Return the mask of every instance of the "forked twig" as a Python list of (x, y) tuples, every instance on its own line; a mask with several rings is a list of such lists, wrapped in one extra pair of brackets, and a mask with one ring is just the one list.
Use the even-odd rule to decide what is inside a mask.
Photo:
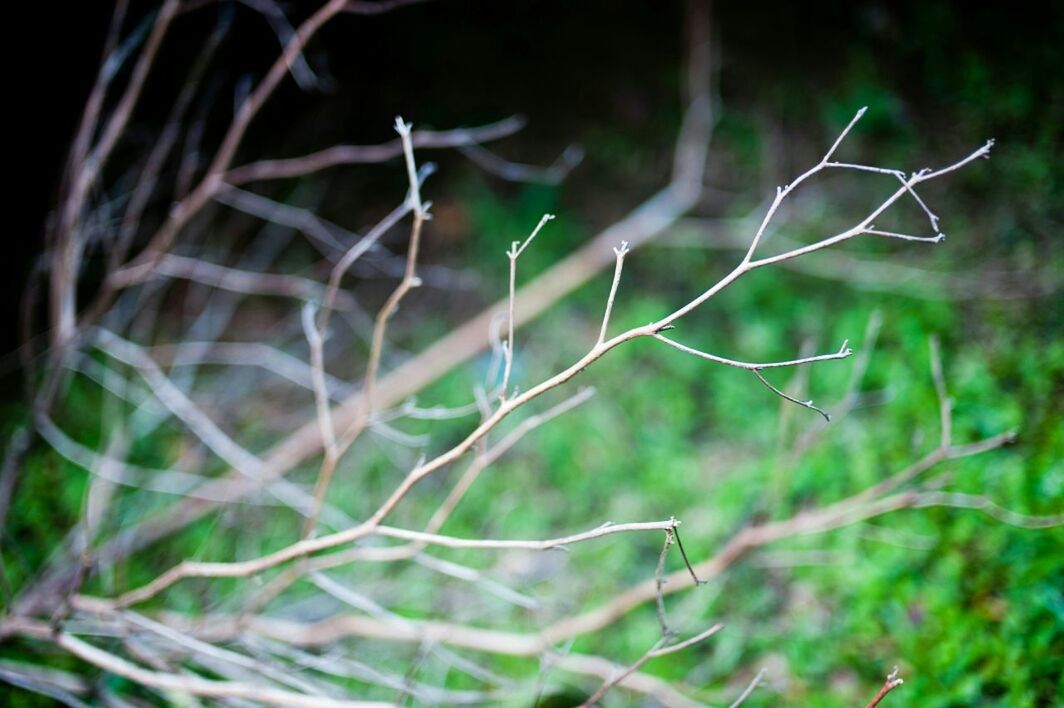
[(900, 677), (898, 667), (895, 667), (887, 677), (883, 685), (877, 693), (867, 705), (866, 708), (874, 708), (879, 705), (882, 700), (892, 691), (903, 684), (904, 680)]
[(517, 261), (520, 256), (529, 246), (547, 222), (556, 218), (551, 214), (544, 214), (529, 236), (522, 242), (513, 241), (507, 254), (509, 261), (509, 289), (507, 327), (507, 339), (504, 345), (504, 365), (503, 376), (500, 388), (500, 399), (505, 400), (509, 393), (509, 383), (514, 355), (515, 301), (515, 286)]
[(656, 658), (680, 651), (701, 642), (723, 629), (723, 624), (716, 624), (692, 638), (673, 644), (665, 644), (665, 639), (661, 640), (634, 663), (623, 671), (607, 680), (581, 705), (586, 707), (597, 705), (610, 689), (638, 670), (649, 661)]

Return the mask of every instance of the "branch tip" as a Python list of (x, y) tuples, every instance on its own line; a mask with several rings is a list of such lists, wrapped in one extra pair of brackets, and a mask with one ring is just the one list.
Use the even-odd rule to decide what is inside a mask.
[(404, 137), (409, 136), (412, 128), (412, 123), (405, 122), (402, 117), (397, 115), (395, 121), (394, 128), (399, 135)]
[(417, 178), (419, 186), (430, 176), (436, 172), (438, 167), (436, 163), (430, 162), (425, 162), (419, 168), (417, 174)]

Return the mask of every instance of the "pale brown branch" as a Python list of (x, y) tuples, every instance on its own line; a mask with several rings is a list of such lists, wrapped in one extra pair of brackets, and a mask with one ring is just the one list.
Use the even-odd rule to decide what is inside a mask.
[[(296, 177), (340, 165), (381, 163), (403, 155), (402, 141), (397, 139), (380, 145), (338, 145), (301, 157), (258, 161), (230, 169), (225, 175), (224, 181), (231, 185), (240, 185), (255, 181)], [(443, 149), (494, 141), (514, 134), (521, 130), (525, 123), (522, 118), (511, 117), (496, 123), (473, 128), (462, 128), (443, 131), (420, 130), (411, 132), (412, 147), (416, 149)]]
[[(343, 434), (343, 440), (327, 449), (315, 486), (313, 507), (304, 527), (304, 537), (309, 538), (314, 532), (319, 512), (324, 502), (342, 451), (348, 448), (371, 420), (375, 412), (374, 394), (383, 350), (386, 330), (390, 319), (407, 293), (420, 284), (416, 268), (423, 222), (428, 218), (427, 205), (423, 204), (420, 195), (420, 177), (415, 163), (411, 138), (411, 126), (397, 116), (395, 126), (402, 144), (408, 176), (409, 192), (404, 204), (390, 214), (344, 255), (332, 272), (322, 312), (317, 324), (319, 336), (323, 336), (340, 283), (341, 278), (345, 271), (393, 225), (409, 212), (413, 212), (413, 222), (403, 278), (381, 308), (375, 320), (363, 391), (366, 408), (363, 417), (356, 419)], [(327, 415), (332, 426), (333, 417), (327, 409), (318, 413), (319, 417)]]
[(917, 236), (891, 231), (880, 230), (873, 227), (875, 226), (871, 225), (863, 230), (864, 234), (875, 235), (913, 242), (939, 243), (945, 240), (945, 234), (941, 233), (931, 237), (923, 236)]
[(556, 217), (551, 214), (544, 214), (529, 236), (522, 242), (514, 241), (507, 253), (509, 261), (509, 288), (507, 326), (507, 339), (503, 347), (504, 359), (503, 377), (500, 387), (500, 399), (505, 400), (509, 395), (509, 382), (514, 354), (515, 302), (515, 287), (517, 259), (528, 247), (546, 223)]
[(669, 550), (674, 540), (674, 531), (671, 529), (665, 531), (663, 544), (655, 571), (655, 579), (657, 588), (656, 603), (656, 612), (662, 638), (666, 638), (672, 636), (672, 631), (668, 625), (662, 588), (665, 582), (664, 577), (665, 565)]
[(161, 673), (143, 668), (81, 640), (69, 633), (61, 633), (55, 636), (55, 644), (78, 658), (111, 673), (152, 688), (213, 698), (245, 699), (273, 705), (319, 707), (324, 708), (332, 706), (390, 706), (394, 704), (331, 699), (321, 696), (313, 696), (260, 686), (235, 682), (207, 680), (194, 675)]
[(628, 676), (637, 671), (645, 664), (653, 659), (680, 651), (703, 641), (723, 629), (723, 624), (716, 624), (695, 636), (681, 642), (670, 645), (662, 645), (663, 639), (629, 667), (624, 670), (619, 674), (606, 680), (582, 705), (591, 706), (597, 705), (610, 689), (622, 681)]
[(506, 180), (516, 182), (549, 184), (553, 185), (561, 183), (576, 166), (582, 161), (584, 153), (582, 148), (572, 145), (566, 148), (551, 166), (543, 167), (515, 163), (504, 159), (488, 150), (478, 143), (472, 142), (458, 147), (459, 151), (482, 169), (489, 173)]
[(845, 359), (853, 354), (853, 350), (847, 346), (848, 340), (844, 341), (837, 353), (810, 356), (792, 360), (773, 362), (759, 362), (755, 363), (738, 361), (721, 357), (686, 346), (664, 336), (660, 334), (653, 334), (654, 338), (667, 344), (678, 350), (691, 355), (729, 366), (754, 371), (773, 368), (789, 367), (818, 362)]
[(262, 79), (239, 106), (204, 176), (194, 189), (172, 208), (167, 219), (151, 238), (141, 255), (132, 262), (110, 274), (106, 290), (99, 297), (112, 297), (114, 290), (148, 280), (158, 260), (168, 251), (179, 232), (225, 185), (224, 177), (252, 121), (280, 83), (294, 60), (301, 55), (305, 46), (321, 27), (343, 10), (345, 0), (329, 0), (308, 18), (292, 36), (281, 53)]
[[(314, 386), (312, 367), (302, 360), (282, 350), (260, 342), (220, 342), (186, 341), (178, 345), (157, 345), (150, 350), (162, 364), (172, 367), (197, 366), (204, 364), (231, 366), (249, 366), (258, 367), (313, 392)], [(330, 400), (341, 400), (345, 391), (351, 390), (346, 382), (325, 373)]]
[(732, 704), (730, 704), (729, 708), (737, 708), (743, 704), (746, 700), (761, 683), (763, 680), (767, 670), (763, 668), (758, 671), (756, 675)]
[[(74, 337), (77, 315), (76, 290), (85, 240), (79, 225), (88, 195), (126, 126), (179, 4), (178, 0), (167, 0), (160, 9), (153, 23), (152, 30), (134, 67), (126, 88), (92, 148), (88, 148), (110, 78), (106, 60), (94, 88), (71, 154), (69, 190), (63, 197), (55, 246), (55, 255), (50, 276), (53, 344), (64, 345)], [(124, 3), (115, 18), (108, 43), (112, 43), (118, 31), (125, 7)]]
[(407, 202), (413, 214), (413, 221), (407, 254), (406, 268), (402, 279), (381, 308), (376, 318), (370, 354), (368, 361), (363, 392), (367, 419), (372, 416), (377, 408), (375, 397), (376, 387), (386, 328), (398, 305), (410, 290), (421, 284), (416, 275), (417, 260), (423, 223), (428, 217), (427, 210), (421, 199), (420, 190), (420, 182), (416, 166), (411, 138), (411, 125), (404, 122), (401, 117), (397, 117), (395, 126), (402, 142), (408, 176), (409, 190)]
[(795, 404), (812, 410), (820, 414), (824, 417), (825, 421), (830, 422), (831, 418), (830, 414), (815, 405), (812, 400), (801, 400), (792, 396), (773, 385), (766, 379), (759, 369), (750, 369), (755, 377), (774, 393), (780, 397)]
[[(323, 333), (316, 325), (313, 305), (309, 303), (303, 308), (302, 317), (303, 330), (309, 346), (312, 378), (317, 415), (327, 458), (335, 458), (338, 454), (336, 437), (329, 403), (330, 399), (327, 387), (323, 353), (324, 341)], [(311, 518), (316, 517), (316, 509)]]
[[(843, 242), (863, 233), (870, 228), (876, 219), (917, 184), (937, 178), (961, 168), (978, 158), (987, 157), (994, 141), (988, 141), (982, 147), (958, 161), (938, 170), (926, 170), (914, 173), (903, 185), (856, 225), (840, 233), (808, 245), (793, 249), (777, 255), (748, 261), (750, 268), (759, 268), (802, 256)], [(788, 186), (788, 190), (779, 192), (774, 206), (778, 207), (778, 203), (786, 193), (801, 181), (823, 168), (826, 163), (822, 163)], [(767, 226), (767, 221), (774, 212), (772, 207), (763, 224)], [(747, 258), (752, 257), (753, 251), (749, 250)]]
[(1041, 515), (1028, 515), (1015, 512), (999, 505), (983, 495), (977, 495), (954, 492), (921, 492), (916, 494), (911, 506), (915, 508), (938, 507), (978, 510), (998, 521), (1015, 527), (1029, 529), (1043, 529), (1064, 526), (1064, 513)]
[[(626, 675), (618, 680), (615, 685), (620, 688), (646, 695), (670, 708), (703, 708), (704, 704), (689, 698), (674, 687), (670, 682), (649, 674), (637, 670)], [(625, 671), (625, 667), (599, 656), (571, 653), (552, 659), (552, 666), (567, 672), (593, 676), (605, 681), (609, 680)]]
[(597, 343), (600, 344), (605, 341), (607, 333), (612, 310), (618, 289), (623, 268), (624, 259), (628, 252), (628, 242), (622, 241), (620, 246), (614, 249), (616, 259), (614, 273), (609, 294), (607, 298), (605, 309)]
[(257, 482), (279, 500), (302, 514), (306, 514), (311, 505), (308, 497), (297, 487), (283, 480), (269, 480), (262, 475), (263, 462), (256, 456), (227, 435), (222, 429), (164, 374), (158, 365), (139, 347), (106, 330), (98, 329), (94, 333), (96, 343), (110, 356), (136, 369), (162, 405), (168, 409), (180, 420), (210, 449), (221, 459), (252, 481)]
[(394, 209), (352, 246), (348, 249), (332, 269), (323, 300), (322, 310), (319, 314), (317, 328), (323, 336), (332, 311), (340, 294), (340, 286), (344, 275), (358, 259), (377, 244), (382, 236), (386, 233), (411, 211), (411, 206), (408, 202)]
[(605, 524), (589, 531), (547, 540), (508, 540), (486, 539), (465, 539), (378, 525), (373, 534), (451, 548), (461, 548), (499, 550), (510, 549), (545, 550), (564, 547), (568, 545), (616, 534), (639, 531), (661, 530), (670, 531), (680, 522), (673, 519), (663, 521), (627, 523), (619, 524)]
[(899, 675), (899, 667), (895, 667), (887, 677), (884, 684), (877, 693), (867, 705), (866, 708), (874, 708), (879, 705), (882, 700), (892, 691), (904, 683), (904, 681)]
[(294, 229), (304, 234), (323, 255), (332, 258), (344, 251), (343, 243), (354, 243), (360, 239), (357, 235), (342, 227), (323, 218), (311, 210), (277, 201), (256, 193), (234, 187), (219, 190), (213, 197), (214, 201), (265, 221)]
[[(255, 295), (268, 295), (289, 297), (305, 300), (317, 300), (322, 298), (324, 288), (316, 281), (298, 276), (272, 273), (259, 273), (224, 266), (198, 259), (181, 256), (166, 254), (157, 262), (154, 272), (156, 276), (185, 279), (236, 293)], [(344, 303), (350, 307), (350, 299)]]
[[(821, 251), (816, 259), (796, 259), (780, 262), (777, 266), (822, 279), (846, 283), (847, 287), (877, 292), (897, 293), (911, 298), (942, 299), (1016, 299), (1042, 297), (1061, 289), (1061, 282), (1048, 272), (1012, 271), (982, 268), (979, 273), (953, 272), (920, 268), (890, 261), (865, 258), (843, 251)], [(733, 219), (685, 219), (668, 237), (657, 242), (658, 247), (745, 251), (749, 243), (742, 233), (748, 218)], [(789, 250), (798, 247), (798, 242), (776, 233), (773, 237), (774, 243)]]
[(121, 221), (118, 236), (108, 255), (108, 271), (114, 270), (123, 263), (141, 226), (145, 210), (154, 193), (166, 161), (180, 134), (183, 121), (201, 84), (202, 77), (228, 29), (228, 23), (219, 23), (196, 58), (167, 118), (163, 129), (148, 155), (137, 179)]

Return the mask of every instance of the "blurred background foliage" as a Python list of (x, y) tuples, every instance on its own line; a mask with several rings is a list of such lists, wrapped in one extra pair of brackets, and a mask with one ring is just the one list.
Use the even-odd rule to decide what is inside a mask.
[[(644, 341), (624, 346), (581, 376), (598, 394), (578, 410), (534, 433), (479, 481), (443, 531), (457, 536), (548, 537), (613, 521), (680, 517), (688, 554), (707, 558), (745, 523), (776, 519), (856, 493), (933, 449), (938, 439), (937, 403), (929, 370), (928, 339), (940, 337), (959, 443), (1015, 429), (1014, 446), (949, 464), (949, 489), (982, 494), (1019, 513), (1064, 512), (1064, 303), (1060, 297), (1064, 91), (1059, 71), (1064, 15), (1056, 3), (991, 5), (935, 2), (721, 3), (713, 10), (720, 97), (705, 198), (692, 219), (629, 257), (614, 318), (615, 330), (661, 316), (729, 270), (741, 254), (725, 245), (746, 237), (772, 189), (812, 165), (860, 105), (870, 109), (842, 153), (848, 159), (912, 170), (949, 161), (996, 137), (994, 157), (927, 189), (924, 196), (943, 220), (944, 244), (848, 243), (843, 250), (884, 268), (839, 268), (833, 254), (812, 257), (808, 269), (773, 269), (746, 277), (680, 323), (679, 340), (725, 356), (754, 360), (786, 359), (806, 347), (831, 352), (847, 337), (858, 350), (871, 317), (883, 321), (861, 388), (866, 403), (825, 427), (813, 412), (785, 405), (751, 377)], [(519, 281), (528, 282), (664, 183), (681, 110), (683, 11), (679, 3), (437, 2), (373, 18), (352, 18), (328, 29), (309, 57), (334, 88), (305, 96), (289, 85), (250, 134), (247, 154), (293, 154), (334, 142), (387, 140), (394, 114), (423, 127), (470, 125), (521, 112), (530, 126), (496, 149), (510, 159), (545, 164), (570, 143), (582, 144), (587, 158), (562, 185), (514, 185), (486, 175), (456, 154), (425, 154), (441, 166), (424, 189), (437, 217), (426, 233), (425, 261), (450, 269), (458, 289), (416, 291), (392, 328), (395, 356), (421, 348), (505, 291), (505, 249), (548, 211), (558, 215), (520, 262)], [(1011, 528), (973, 510), (905, 510), (826, 534), (795, 538), (754, 552), (708, 585), (668, 599), (670, 619), (685, 636), (721, 620), (726, 630), (698, 647), (651, 663), (646, 670), (686, 685), (707, 701), (728, 703), (762, 666), (769, 676), (747, 705), (848, 706), (867, 701), (896, 663), (907, 683), (887, 700), (903, 706), (1057, 706), (1064, 691), (1064, 531)], [(579, 546), (559, 561), (469, 552), (440, 552), (553, 604), (518, 612), (497, 598), (449, 599), (475, 622), (532, 630), (576, 598), (591, 607), (653, 572), (659, 537), (624, 536)], [(16, 593), (64, 537), (85, 503), (86, 473), (37, 443), (29, 452), (2, 546), (7, 589)], [(93, 579), (89, 591), (111, 592), (139, 584), (186, 555), (204, 560), (251, 556), (287, 544), (299, 530), (294, 517), (217, 514), (160, 545), (150, 556)], [(609, 280), (604, 274), (518, 333), (515, 380), (526, 387), (579, 357), (593, 341)], [(395, 165), (338, 169), (312, 182), (271, 185), (272, 197), (306, 205), (351, 228), (375, 221), (403, 194), (403, 171)], [(778, 237), (805, 242), (849, 222), (891, 187), (889, 178), (848, 174), (820, 178), (783, 213)], [(334, 503), (357, 518), (395, 478), (396, 462), (384, 443), (359, 444), (360, 484), (335, 484)], [(625, 662), (637, 659), (659, 636), (652, 606), (572, 647)], [(105, 445), (111, 404), (96, 385), (78, 380), (65, 393), (63, 425), (87, 445)], [(831, 409), (848, 391), (853, 359), (771, 376)], [(215, 92), (223, 96), (273, 50), (262, 27), (224, 45)], [(418, 396), (426, 404), (462, 404), (489, 364), (486, 355)], [(391, 610), (419, 618), (442, 610), (426, 570), (425, 582), (390, 586)], [(132, 461), (164, 467), (179, 454), (175, 431), (165, 426), (133, 442)], [(256, 449), (290, 426), (279, 400), (276, 420), (258, 410), (231, 425)], [(141, 117), (147, 134), (162, 114), (185, 48), (177, 41)], [(167, 599), (175, 609), (226, 596), (226, 581), (182, 583)], [(416, 524), (435, 503), (447, 477), (431, 481), (397, 514), (396, 525)], [(432, 435), (431, 450), (445, 449), (468, 429), (468, 419), (402, 428)], [(253, 340), (270, 333), (277, 312), (245, 312), (233, 336)], [(227, 217), (231, 230), (210, 247), (238, 250), (253, 228), (246, 219)], [(188, 321), (176, 299), (156, 326), (161, 341)], [(391, 281), (357, 283), (354, 292), (372, 312)], [(13, 383), (3, 425), (10, 432), (27, 419)], [(114, 516), (150, 514), (151, 499), (120, 497)], [(313, 271), (309, 255), (293, 247), (283, 262)], [(33, 655), (32, 644), (0, 646), (4, 659)], [(209, 11), (180, 29), (190, 37), (214, 21)], [(362, 352), (339, 363), (337, 375), (355, 376)], [(537, 662), (507, 659), (500, 664), (532, 676)], [(895, 224), (918, 224), (919, 215), (898, 209)], [(799, 457), (792, 450), (809, 433), (818, 441)], [(30, 694), (13, 694), (9, 705), (37, 704)], [(561, 677), (578, 692), (594, 686)]]

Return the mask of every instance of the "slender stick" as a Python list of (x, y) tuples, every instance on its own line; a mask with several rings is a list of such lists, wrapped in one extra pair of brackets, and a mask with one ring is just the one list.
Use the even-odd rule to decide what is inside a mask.
[(605, 681), (581, 706), (593, 706), (600, 702), (610, 689), (638, 670), (649, 661), (656, 658), (680, 651), (701, 642), (717, 633), (723, 628), (723, 624), (716, 624), (695, 636), (681, 642), (670, 645), (662, 645), (664, 640), (660, 641), (629, 667), (616, 676)]
[(509, 261), (509, 287), (507, 329), (507, 339), (504, 345), (504, 369), (502, 382), (500, 388), (500, 400), (505, 401), (508, 396), (510, 378), (514, 352), (515, 304), (515, 288), (517, 259), (528, 247), (546, 223), (556, 217), (551, 214), (544, 214), (540, 221), (527, 238), (522, 242), (513, 242), (507, 253)]
[(622, 241), (621, 246), (614, 249), (616, 260), (612, 283), (606, 304), (597, 344), (602, 344), (606, 338), (610, 317), (618, 288), (622, 272), (624, 259), (629, 250), (627, 241)]
[(882, 700), (892, 691), (903, 684), (904, 680), (899, 675), (899, 667), (895, 667), (887, 677), (883, 685), (877, 693), (867, 705), (866, 708), (874, 708), (879, 705)]

